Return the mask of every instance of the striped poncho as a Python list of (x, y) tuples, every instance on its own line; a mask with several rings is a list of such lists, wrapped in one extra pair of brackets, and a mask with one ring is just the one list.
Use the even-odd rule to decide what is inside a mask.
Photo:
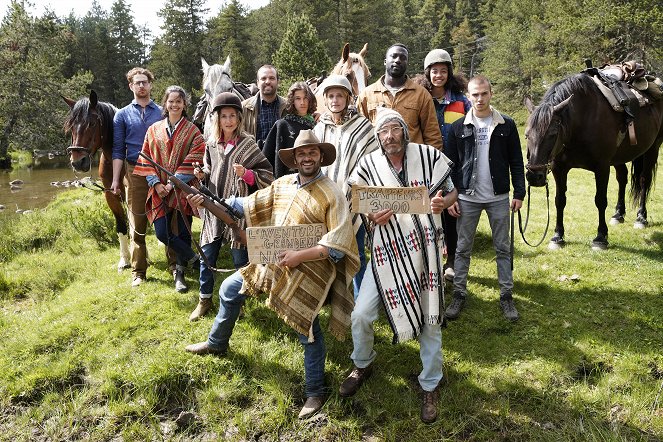
[[(336, 158), (335, 162), (323, 170), (339, 187), (347, 198), (349, 190), (348, 179), (354, 172), (361, 158), (379, 148), (373, 130), (371, 122), (363, 116), (355, 113), (348, 115), (342, 125), (336, 126), (330, 113), (325, 113), (313, 130), (320, 141), (330, 143), (336, 147)], [(359, 229), (360, 221), (359, 216), (355, 214), (353, 220), (355, 231)]]
[[(421, 332), (423, 323), (440, 324), (442, 316), (444, 280), (441, 276), (441, 250), (443, 239), (441, 214), (394, 214), (386, 225), (374, 227), (371, 248), (371, 266), (394, 336), (394, 343), (416, 338)], [(433, 196), (438, 190), (453, 191), (453, 184), (450, 178), (450, 162), (439, 150), (431, 146), (409, 143), (406, 148), (404, 162), (405, 182), (401, 181), (397, 173), (382, 151), (376, 151), (361, 160), (355, 175), (351, 179), (351, 184), (374, 186), (403, 187), (426, 186)]]
[[(171, 138), (167, 132), (168, 122), (166, 118), (155, 123), (148, 128), (141, 153), (147, 156), (167, 170), (174, 174), (193, 174), (193, 163), (202, 161), (205, 148), (205, 142), (199, 129), (191, 122), (185, 119), (179, 123)], [(190, 215), (198, 213), (187, 203), (186, 194), (177, 189), (170, 193), (164, 202), (152, 186), (148, 192), (146, 203), (146, 213), (150, 223), (174, 209), (181, 209), (185, 214)], [(145, 176), (158, 175), (162, 184), (169, 182), (166, 173), (160, 171), (139, 156), (133, 175)], [(198, 184), (196, 178), (187, 184), (194, 187)]]
[[(273, 180), (272, 166), (259, 149), (253, 137), (243, 132), (236, 146), (226, 153), (223, 146), (214, 140), (208, 140), (204, 158), (204, 169), (207, 175), (206, 186), (215, 194), (224, 199), (233, 196), (245, 197), (249, 195), (250, 191), (248, 184), (234, 173), (233, 163), (240, 164), (253, 171), (255, 178), (255, 186), (259, 189), (264, 188), (270, 184)], [(202, 246), (221, 238), (226, 242), (230, 242), (232, 248), (240, 248), (244, 249), (247, 247), (233, 240), (232, 230), (224, 223), (209, 212), (201, 208), (199, 209), (203, 223), (200, 242)], [(238, 222), (240, 229), (244, 230), (246, 223), (242, 217)]]
[(350, 219), (348, 204), (338, 187), (325, 175), (298, 188), (295, 175), (286, 175), (273, 182), (271, 186), (256, 192), (244, 200), (244, 209), (249, 227), (256, 226), (282, 226), (321, 223), (326, 224), (327, 232), (317, 244), (332, 248), (343, 253), (344, 257), (335, 263), (330, 258), (302, 263), (293, 268), (279, 266), (274, 264), (266, 265), (250, 264), (240, 270), (244, 280), (242, 291), (250, 295), (268, 293), (267, 305), (294, 330), (309, 337), (309, 342), (313, 342), (312, 323), (325, 303), (330, 300), (331, 312), (329, 324), (330, 332), (340, 340), (344, 339), (350, 324), (350, 317), (354, 304), (351, 282), (359, 267), (358, 250)]

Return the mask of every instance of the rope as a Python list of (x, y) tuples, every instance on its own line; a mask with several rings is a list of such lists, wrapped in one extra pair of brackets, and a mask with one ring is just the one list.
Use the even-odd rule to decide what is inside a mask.
[[(547, 182), (545, 186), (546, 192), (547, 220), (546, 227), (544, 232), (540, 240), (534, 245), (530, 244), (525, 237), (525, 233), (528, 225), (530, 212), (531, 194), (531, 186), (528, 185), (527, 194), (527, 209), (525, 222), (524, 227), (522, 221), (521, 212), (522, 211), (518, 210), (518, 220), (520, 233), (523, 240), (528, 246), (533, 247), (538, 247), (544, 240), (547, 235), (549, 227), (550, 218), (549, 201), (549, 187)], [(511, 229), (514, 230), (514, 219), (512, 213), (512, 225)], [(513, 261), (513, 233), (512, 236), (512, 248), (511, 252)], [(512, 263), (512, 270), (513, 268), (513, 262)]]

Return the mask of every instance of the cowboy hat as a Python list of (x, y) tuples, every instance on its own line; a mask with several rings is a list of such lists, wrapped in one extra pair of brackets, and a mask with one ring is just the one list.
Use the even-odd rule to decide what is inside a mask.
[(279, 157), (284, 164), (289, 168), (294, 169), (298, 168), (295, 162), (295, 150), (300, 147), (305, 147), (318, 146), (323, 157), (321, 167), (329, 166), (336, 160), (336, 151), (334, 145), (328, 143), (320, 142), (312, 130), (301, 130), (294, 143), (294, 147), (287, 149), (281, 149), (278, 151)]

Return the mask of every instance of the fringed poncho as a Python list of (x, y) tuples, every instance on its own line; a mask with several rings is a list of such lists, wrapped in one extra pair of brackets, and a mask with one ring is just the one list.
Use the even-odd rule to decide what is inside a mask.
[[(172, 137), (169, 137), (167, 132), (168, 122), (166, 118), (155, 123), (148, 128), (141, 153), (147, 156), (167, 170), (174, 174), (178, 173), (193, 175), (193, 162), (202, 162), (205, 147), (205, 142), (199, 129), (191, 122), (185, 119), (178, 125)], [(155, 189), (151, 187), (148, 192), (146, 203), (146, 213), (150, 223), (174, 209), (180, 209), (187, 215), (198, 214), (188, 203), (185, 194), (175, 187), (164, 202), (159, 196)], [(162, 184), (169, 182), (166, 173), (160, 171), (139, 156), (133, 175), (145, 176), (152, 175), (158, 175)], [(194, 187), (198, 186), (195, 178), (188, 184)]]
[[(440, 324), (442, 316), (444, 283), (441, 271), (441, 264), (443, 237), (441, 215), (394, 214), (385, 226), (376, 225), (372, 234), (371, 255), (371, 267), (394, 335), (393, 342), (397, 343), (416, 338), (421, 332), (423, 323)], [(352, 184), (375, 186), (404, 187), (426, 186), (432, 196), (439, 190), (453, 191), (453, 184), (450, 178), (450, 162), (440, 151), (431, 146), (409, 143), (406, 148), (404, 164), (405, 182), (401, 181), (398, 174), (382, 151), (377, 151), (361, 159), (356, 173), (351, 179)]]
[(240, 270), (244, 279), (243, 292), (254, 296), (262, 292), (268, 294), (267, 305), (290, 326), (298, 332), (308, 336), (309, 342), (313, 342), (312, 323), (323, 305), (329, 301), (331, 305), (330, 332), (340, 340), (344, 339), (350, 324), (350, 317), (354, 304), (353, 293), (351, 287), (352, 280), (359, 267), (358, 250), (351, 222), (347, 201), (338, 188), (327, 176), (323, 176), (299, 188), (294, 175), (287, 175), (271, 183), (270, 187), (256, 192), (243, 201), (248, 226), (282, 226), (319, 223), (325, 223), (327, 232), (318, 243), (344, 253), (344, 257), (335, 263), (329, 258), (322, 260), (304, 262), (295, 268), (281, 267), (275, 264), (265, 265), (250, 264)]

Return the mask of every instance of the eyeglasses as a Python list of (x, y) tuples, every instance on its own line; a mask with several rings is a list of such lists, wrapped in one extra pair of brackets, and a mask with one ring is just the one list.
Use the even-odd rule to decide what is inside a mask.
[(399, 135), (403, 133), (403, 129), (400, 125), (396, 127), (384, 128), (377, 131), (377, 133), (380, 137), (384, 137), (392, 134), (393, 133), (395, 135)]
[(149, 81), (136, 81), (138, 82), (133, 82), (133, 85), (136, 86), (145, 86), (149, 84)]

